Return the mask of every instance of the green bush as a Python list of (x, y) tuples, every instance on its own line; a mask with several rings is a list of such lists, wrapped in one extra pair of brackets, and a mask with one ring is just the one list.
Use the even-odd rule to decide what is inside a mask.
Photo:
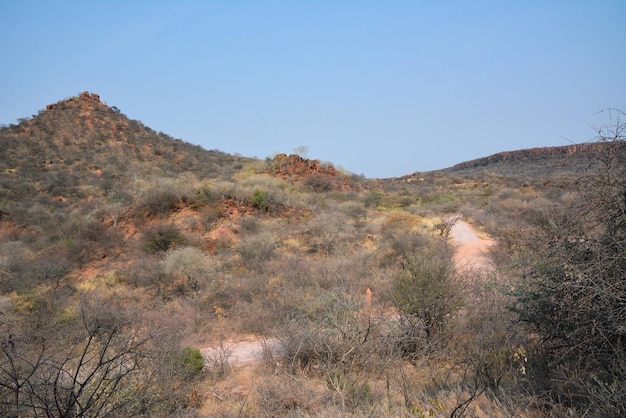
[(375, 208), (379, 206), (381, 203), (383, 195), (384, 194), (378, 191), (372, 191), (367, 194), (367, 195), (364, 200), (364, 203), (365, 207), (371, 207)]
[(199, 375), (202, 371), (204, 367), (204, 359), (200, 350), (196, 348), (186, 347), (174, 355), (173, 362), (174, 371), (185, 378), (190, 379)]
[(255, 189), (251, 198), (250, 203), (262, 211), (265, 212), (269, 211), (268, 194), (267, 192), (259, 189)]

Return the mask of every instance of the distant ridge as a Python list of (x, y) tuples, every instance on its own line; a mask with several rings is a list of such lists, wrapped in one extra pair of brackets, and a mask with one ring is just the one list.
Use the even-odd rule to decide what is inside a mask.
[(457, 164), (445, 171), (456, 171), (471, 168), (482, 167), (503, 162), (527, 162), (548, 159), (560, 159), (563, 157), (574, 156), (592, 160), (597, 153), (606, 150), (608, 143), (595, 142), (597, 143), (586, 143), (563, 146), (545, 147), (539, 147), (514, 151), (507, 151), (494, 154), (490, 156), (480, 158)]
[(445, 173), (465, 175), (482, 175), (489, 173), (504, 176), (526, 176), (543, 178), (552, 176), (569, 175), (577, 176), (595, 171), (603, 165), (603, 158), (607, 155), (607, 151), (621, 153), (622, 158), (626, 158), (626, 145), (620, 141), (598, 141), (564, 146), (542, 147), (503, 152), (457, 164), (447, 169), (438, 170)]

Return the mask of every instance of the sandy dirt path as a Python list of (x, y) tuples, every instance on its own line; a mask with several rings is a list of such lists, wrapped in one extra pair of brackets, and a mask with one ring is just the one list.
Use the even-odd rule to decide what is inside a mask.
[(490, 238), (484, 238), (480, 236), (471, 225), (466, 222), (459, 220), (452, 228), (451, 233), (452, 239), (456, 246), (454, 259), (458, 269), (490, 270), (494, 268), (492, 261), (488, 258), (488, 252), (494, 241)]
[[(493, 265), (487, 256), (488, 249), (493, 244), (493, 240), (479, 236), (472, 226), (466, 222), (458, 220), (451, 230), (452, 240), (457, 246), (454, 258), (458, 269), (492, 269)], [(255, 337), (242, 337), (241, 339), (224, 341), (220, 347), (205, 347), (200, 350), (208, 364), (220, 358), (226, 358), (230, 366), (239, 366), (262, 360), (264, 355), (264, 345), (271, 350), (275, 351), (278, 347), (278, 340), (272, 339), (262, 341)]]
[(221, 358), (227, 359), (229, 366), (236, 366), (262, 360), (265, 354), (264, 349), (265, 347), (271, 351), (275, 352), (278, 347), (278, 341), (274, 339), (261, 340), (255, 337), (249, 337), (236, 340), (232, 340), (224, 341), (220, 347), (208, 347), (200, 348), (206, 363), (211, 363)]

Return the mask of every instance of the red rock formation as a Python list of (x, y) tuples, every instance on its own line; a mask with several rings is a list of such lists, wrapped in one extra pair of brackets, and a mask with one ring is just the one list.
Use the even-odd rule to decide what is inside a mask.
[(344, 190), (352, 190), (351, 182), (349, 177), (341, 174), (331, 165), (322, 165), (320, 161), (303, 158), (296, 154), (289, 155), (285, 154), (278, 154), (271, 160), (268, 172), (273, 175), (289, 181), (296, 181), (315, 178), (332, 180), (330, 183), (334, 184), (333, 189)]
[(46, 107), (46, 110), (60, 109), (64, 109), (77, 106), (96, 107), (100, 105), (105, 106), (101, 103), (99, 95), (94, 93), (92, 94), (86, 91), (77, 96), (52, 104), (48, 104)]

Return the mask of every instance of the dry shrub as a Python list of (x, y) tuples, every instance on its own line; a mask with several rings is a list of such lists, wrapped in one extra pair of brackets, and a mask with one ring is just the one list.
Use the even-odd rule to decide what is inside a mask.
[(356, 201), (348, 201), (343, 203), (339, 206), (339, 210), (340, 210), (348, 216), (348, 218), (352, 220), (354, 226), (357, 228), (364, 226), (367, 218), (367, 210), (363, 204), (363, 203)]
[(144, 194), (142, 204), (138, 207), (142, 210), (149, 216), (154, 216), (163, 217), (175, 210), (177, 206), (182, 200), (180, 193), (175, 190), (169, 189), (151, 189)]
[(176, 247), (183, 245), (188, 241), (175, 225), (171, 224), (159, 224), (145, 231), (142, 237), (142, 242), (145, 249), (148, 253), (154, 253), (164, 252)]
[(250, 216), (244, 216), (239, 220), (238, 227), (238, 231), (243, 235), (252, 235), (259, 232), (259, 221), (256, 217)]
[(334, 176), (326, 174), (310, 174), (305, 176), (302, 182), (304, 189), (312, 192), (319, 193), (328, 192), (336, 189), (339, 183), (337, 178)]
[(176, 248), (168, 250), (162, 262), (163, 266), (163, 271), (174, 279), (181, 278), (184, 280), (191, 291), (196, 292), (210, 281), (215, 270), (214, 264), (210, 258), (198, 248), (192, 247), (184, 247), (182, 248)]
[(382, 228), (383, 232), (393, 234), (402, 231), (408, 231), (415, 230), (421, 221), (421, 217), (402, 210), (398, 210), (390, 213), (385, 219), (383, 223)]
[(306, 381), (299, 379), (294, 379), (284, 375), (266, 376), (262, 384), (256, 387), (253, 400), (254, 402), (254, 410), (259, 414), (256, 416), (299, 416), (309, 411), (320, 401), (319, 396), (313, 388), (307, 387)]
[(262, 233), (244, 238), (237, 246), (237, 251), (244, 261), (255, 263), (267, 261), (274, 257), (275, 251), (279, 245), (278, 241), (270, 232), (262, 232)]
[(341, 213), (334, 213), (330, 211), (323, 211), (309, 223), (307, 231), (305, 232), (310, 253), (321, 252), (328, 256), (336, 252), (345, 247), (354, 236), (353, 229), (345, 215)]

